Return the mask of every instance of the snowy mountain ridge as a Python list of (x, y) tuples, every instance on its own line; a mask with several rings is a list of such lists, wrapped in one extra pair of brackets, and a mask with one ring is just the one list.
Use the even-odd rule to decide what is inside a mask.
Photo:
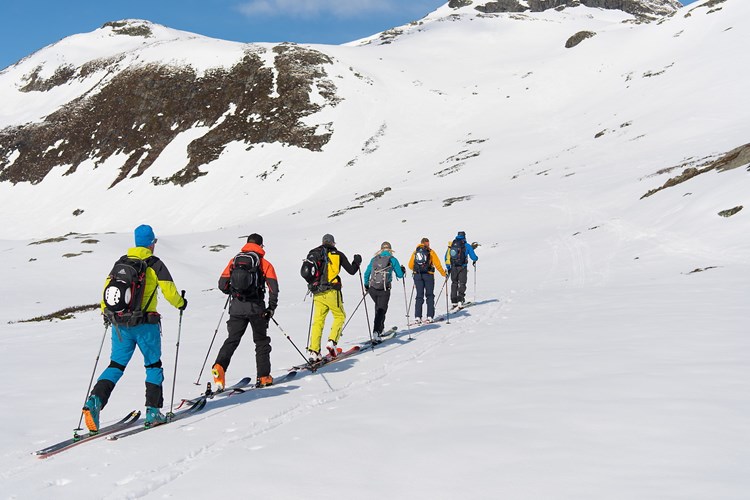
[[(693, 37), (707, 24), (689, 15), (693, 12), (722, 16), (721, 5), (713, 1), (683, 9), (684, 15), (636, 26), (621, 23), (634, 17), (621, 11), (579, 7), (522, 14), (494, 14), (492, 18), (468, 7), (453, 9), (447, 4), (407, 30), (382, 34), (394, 48), (240, 44), (209, 39), (136, 20), (111, 23), (92, 33), (73, 36), (31, 56), (0, 74), (0, 91), (6, 103), (0, 114), (0, 187), (5, 201), (15, 207), (14, 196), (26, 197), (24, 183), (41, 186), (32, 192), (42, 194), (55, 176), (80, 193), (82, 176), (86, 176), (85, 198), (121, 199), (133, 190), (146, 196), (187, 194), (187, 184), (197, 182), (204, 193), (223, 189), (225, 176), (213, 173), (229, 169), (247, 190), (269, 189), (268, 175), (285, 176), (277, 185), (286, 190), (308, 177), (304, 164), (328, 165), (326, 177), (335, 178), (351, 170), (351, 164), (367, 169), (370, 148), (401, 117), (398, 111), (388, 116), (377, 105), (387, 88), (398, 85), (417, 114), (473, 113), (478, 103), (512, 117), (517, 112), (532, 130), (540, 119), (559, 128), (576, 119), (576, 104), (567, 98), (571, 85), (587, 87), (585, 93), (615, 103), (614, 86), (632, 95), (650, 88), (667, 98), (664, 78), (652, 77), (669, 71), (679, 78), (689, 78), (689, 52), (696, 46)], [(101, 230), (92, 220), (102, 208), (67, 199), (37, 207), (44, 213), (66, 214), (70, 230), (87, 232)], [(394, 74), (390, 69), (411, 58), (451, 69), (447, 72), (403, 70)], [(503, 137), (514, 134), (510, 119), (472, 132), (482, 137)], [(600, 117), (591, 115), (584, 135), (589, 138), (607, 128)], [(557, 88), (543, 81), (527, 86), (541, 77), (565, 83), (559, 104), (570, 103), (568, 109), (557, 109)], [(340, 211), (349, 200), (371, 191), (356, 187), (335, 203)], [(566, 50), (566, 40), (598, 36)], [(11, 208), (3, 222), (9, 229), (18, 218)], [(461, 43), (478, 55), (479, 66), (466, 56)], [(710, 151), (718, 155), (741, 144), (725, 144)], [(318, 175), (311, 188), (322, 189), (326, 181)], [(459, 151), (444, 150), (436, 165)], [(466, 133), (461, 125), (450, 134), (458, 138)], [(49, 230), (37, 226), (33, 236), (41, 237)], [(491, 48), (512, 46), (518, 49), (496, 52)], [(674, 70), (678, 55), (686, 63)], [(646, 49), (652, 43), (660, 44), (653, 52)], [(176, 193), (170, 186), (183, 186)], [(279, 191), (269, 197), (278, 200)]]

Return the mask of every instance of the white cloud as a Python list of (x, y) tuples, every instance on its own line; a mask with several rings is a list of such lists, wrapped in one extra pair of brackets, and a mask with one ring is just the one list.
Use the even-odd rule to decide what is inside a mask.
[(238, 5), (238, 10), (248, 16), (308, 17), (322, 15), (331, 15), (338, 18), (352, 18), (361, 17), (377, 13), (408, 12), (415, 10), (415, 4), (423, 3), (420, 13), (425, 14), (429, 11), (422, 8), (425, 7), (423, 2), (416, 2), (406, 8), (402, 0), (251, 0)]

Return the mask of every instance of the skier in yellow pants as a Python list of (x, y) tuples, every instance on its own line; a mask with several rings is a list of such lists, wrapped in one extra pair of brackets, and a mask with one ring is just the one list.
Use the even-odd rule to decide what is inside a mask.
[(351, 276), (358, 272), (362, 259), (358, 253), (354, 256), (351, 264), (343, 253), (336, 249), (334, 237), (328, 233), (322, 237), (322, 245), (310, 251), (307, 260), (315, 263), (319, 276), (309, 288), (313, 293), (314, 306), (313, 321), (308, 349), (308, 357), (312, 363), (321, 360), (321, 340), (326, 318), (330, 310), (333, 316), (333, 322), (326, 347), (332, 356), (336, 356), (336, 346), (340, 338), (346, 317), (341, 290), (342, 286), (339, 273), (342, 266)]

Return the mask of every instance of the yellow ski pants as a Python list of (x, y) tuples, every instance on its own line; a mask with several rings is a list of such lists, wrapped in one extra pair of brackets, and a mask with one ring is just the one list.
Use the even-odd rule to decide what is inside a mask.
[(313, 296), (314, 305), (313, 322), (311, 332), (309, 349), (320, 353), (322, 333), (329, 310), (333, 316), (333, 322), (328, 339), (335, 342), (339, 341), (346, 317), (346, 314), (343, 307), (343, 299), (340, 294), (339, 290), (332, 289)]

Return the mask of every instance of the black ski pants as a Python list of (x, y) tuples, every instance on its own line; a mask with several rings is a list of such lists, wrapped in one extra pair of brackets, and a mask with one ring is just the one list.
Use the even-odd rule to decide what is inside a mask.
[(422, 318), (423, 307), (423, 303), (426, 297), (427, 307), (427, 317), (434, 318), (435, 312), (435, 307), (434, 303), (435, 299), (434, 292), (434, 283), (435, 285), (434, 275), (429, 273), (414, 273), (413, 278), (416, 291), (415, 312), (415, 318)]
[(252, 330), (255, 347), (257, 378), (270, 375), (271, 368), (270, 357), (271, 347), (270, 342), (270, 338), (267, 334), (268, 326), (268, 321), (261, 312), (247, 315), (232, 315), (231, 313), (227, 324), (228, 336), (221, 348), (216, 359), (215, 363), (221, 365), (226, 372), (228, 368), (232, 357), (249, 325)]
[(464, 302), (468, 276), (468, 270), (466, 266), (452, 266), (450, 271), (451, 281), (451, 302), (454, 304)]
[(381, 290), (373, 288), (369, 288), (369, 294), (375, 304), (375, 313), (373, 329), (374, 333), (382, 333), (385, 328), (385, 320), (390, 297), (390, 290)]

